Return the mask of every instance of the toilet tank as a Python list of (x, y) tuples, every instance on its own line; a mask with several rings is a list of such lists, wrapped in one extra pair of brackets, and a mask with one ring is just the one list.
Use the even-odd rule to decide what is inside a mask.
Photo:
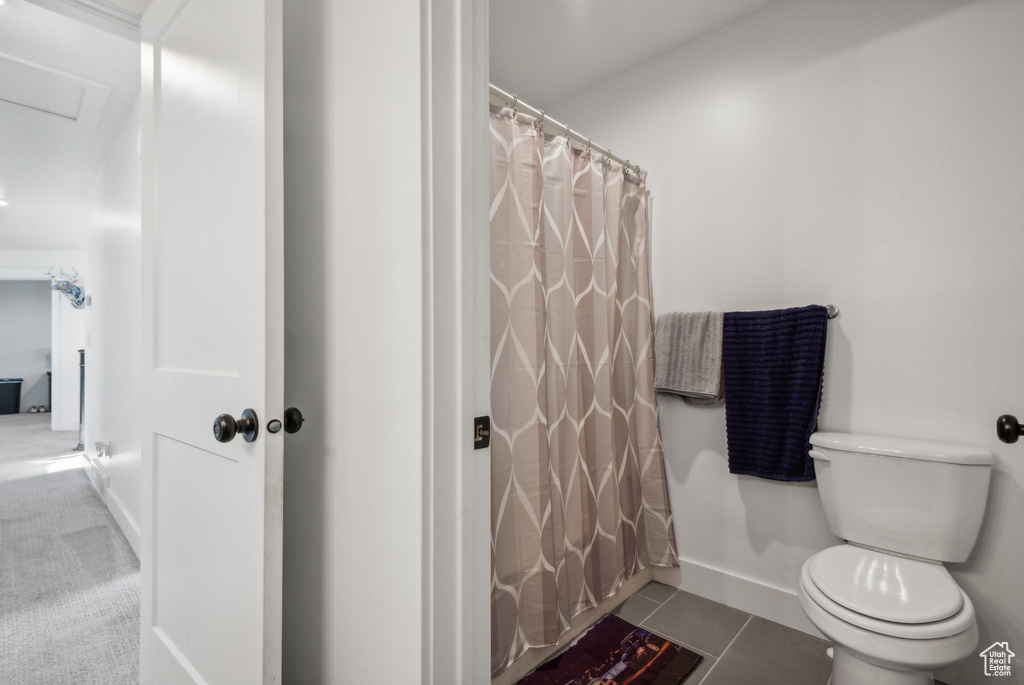
[(993, 453), (981, 448), (910, 439), (840, 433), (818, 432), (810, 437), (819, 493), (829, 526), (833, 533), (846, 540), (886, 550), (943, 562), (960, 562), (968, 558), (980, 529), (986, 505)]

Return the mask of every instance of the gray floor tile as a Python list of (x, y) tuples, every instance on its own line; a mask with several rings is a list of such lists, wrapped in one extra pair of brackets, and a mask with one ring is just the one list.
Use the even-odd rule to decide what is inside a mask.
[(676, 588), (660, 583), (652, 581), (636, 592), (639, 594), (661, 603), (669, 599), (677, 590)]
[(761, 685), (826, 685), (831, 671), (831, 661), (824, 652), (830, 643), (779, 624), (754, 616), (746, 625), (726, 652), (718, 661), (701, 685), (735, 685), (739, 683), (757, 683)]
[(684, 591), (679, 591), (643, 622), (642, 626), (650, 629), (674, 641), (716, 657), (720, 656), (749, 618), (750, 614), (698, 596)]
[(644, 596), (637, 594), (633, 594), (611, 612), (613, 614), (626, 621), (638, 626), (645, 619), (661, 606), (659, 602)]

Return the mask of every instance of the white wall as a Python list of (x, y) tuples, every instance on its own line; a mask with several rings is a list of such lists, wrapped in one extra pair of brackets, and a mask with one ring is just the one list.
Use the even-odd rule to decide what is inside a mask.
[[(75, 309), (64, 294), (57, 291), (51, 291), (52, 385), (51, 429), (57, 431), (78, 430), (80, 426), (81, 372), (79, 350), (85, 349), (85, 309)], [(86, 280), (80, 276), (77, 282), (88, 293)], [(80, 258), (75, 264), (83, 264)]]
[(303, 683), (422, 682), (422, 654), (393, 655), (391, 645), (418, 646), (422, 643), (423, 567), (422, 493), (423, 489), (422, 214), (420, 148), (420, 22), (418, 0), (401, 0), (384, 12), (371, 3), (285, 3), (286, 406), (298, 406), (307, 419), (302, 430), (285, 442), (284, 680)]
[(335, 621), (327, 605), (327, 530), (332, 525), (327, 498), (328, 453), (326, 411), (329, 399), (327, 379), (323, 369), (332, 340), (327, 334), (335, 315), (326, 307), (326, 202), (324, 106), (325, 68), (322, 2), (284, 3), (284, 44), (285, 336), (285, 406), (299, 407), (306, 420), (300, 432), (285, 439), (282, 671), (284, 681), (316, 684), (328, 682), (329, 627)]
[(31, 406), (49, 406), (47, 371), (50, 367), (51, 336), (50, 331), (50, 292), (49, 283), (45, 281), (0, 280), (0, 326), (4, 332), (0, 337), (0, 378), (21, 378), (20, 412), (28, 412)]
[(45, 272), (54, 267), (72, 267), (80, 269), (82, 265), (83, 254), (82, 250), (0, 250), (0, 280), (50, 280), (50, 276)]
[(477, 297), (486, 297), (487, 274), (473, 255), (486, 254), (486, 240), (479, 242), (479, 226), (487, 223), (486, 177), (473, 174), (486, 166), (486, 0), (405, 0), (385, 4), (309, 2), (285, 4), (285, 402), (301, 409), (308, 419), (299, 433), (285, 437), (285, 471), (283, 672), (288, 683), (406, 682), (447, 684), (487, 682), (489, 669), (489, 466), (485, 455), (472, 450), (472, 417), (487, 406), (486, 392), (477, 392), (488, 369), (487, 320), (473, 321)]
[[(81, 385), (81, 356), (78, 351), (85, 348), (85, 309), (76, 309), (64, 294), (52, 290), (49, 297), (52, 303), (50, 325), (52, 336), (53, 356), (53, 403), (50, 407), (50, 430), (78, 430), (81, 423), (80, 411), (82, 394)], [(79, 279), (79, 285), (85, 287), (84, 280)]]
[(94, 479), (125, 536), (138, 555), (141, 508), (140, 368), (141, 322), (141, 166), (139, 146), (139, 103), (137, 99), (113, 143), (103, 167), (94, 184), (87, 203), (85, 267), (91, 304), (86, 310), (86, 383), (85, 440), (87, 454), (96, 457), (96, 442), (108, 443), (108, 457), (93, 459)]
[[(821, 429), (936, 438), (986, 447), (997, 454), (984, 529), (970, 560), (950, 568), (975, 603), (981, 636), (979, 650), (997, 640), (1024, 648), (1024, 590), (1019, 532), (1024, 526), (1024, 443), (1004, 445), (995, 438), (994, 419), (1002, 413), (1024, 414), (1024, 321), (1017, 306), (1024, 291), (1024, 125), (1024, 79), (1024, 1), (1008, 0), (827, 3), (802, 0), (784, 2), (554, 107), (551, 114), (650, 170), (649, 184), (654, 196), (654, 294), (657, 311), (762, 309), (833, 302), (842, 312), (830, 325), (824, 401), (818, 422)], [(826, 527), (815, 488), (729, 475), (722, 408), (692, 408), (671, 397), (661, 397), (661, 419), (682, 570), (663, 576), (678, 585), (797, 626), (803, 621), (794, 600), (799, 568), (808, 555), (836, 542)], [(981, 681), (980, 658), (972, 657), (938, 676), (953, 685)], [(1024, 684), (1024, 667), (1010, 681)]]

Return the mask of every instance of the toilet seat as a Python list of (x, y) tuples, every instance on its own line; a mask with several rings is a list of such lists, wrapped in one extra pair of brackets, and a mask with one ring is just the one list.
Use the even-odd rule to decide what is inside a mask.
[(943, 620), (956, 614), (963, 605), (962, 592), (942, 565), (901, 557), (850, 544), (828, 548), (813, 556), (809, 570), (811, 580), (830, 599), (855, 612), (882, 620), (900, 623), (925, 623)]
[[(898, 557), (850, 545), (842, 545), (819, 552), (806, 561), (801, 571), (801, 585), (808, 598), (834, 617), (860, 628), (877, 634), (909, 639), (934, 639), (956, 635), (969, 629), (975, 622), (973, 606), (967, 596), (940, 565)], [(886, 563), (890, 570), (900, 568), (899, 577), (878, 573)], [(936, 609), (926, 606), (928, 599), (934, 596), (939, 598)], [(866, 581), (873, 564), (875, 571), (871, 584)], [(886, 581), (886, 588), (880, 588), (882, 576)], [(897, 585), (894, 600), (893, 583)], [(854, 565), (845, 565), (853, 559)], [(913, 602), (912, 597), (921, 598)]]

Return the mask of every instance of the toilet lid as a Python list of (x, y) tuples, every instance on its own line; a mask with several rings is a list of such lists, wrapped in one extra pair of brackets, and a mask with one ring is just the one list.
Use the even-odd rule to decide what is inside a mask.
[(824, 550), (811, 558), (808, 570), (810, 578), (818, 589), (831, 600), (852, 611), (881, 620), (899, 623), (924, 623), (943, 620), (957, 613), (963, 605), (963, 598), (959, 588), (941, 565), (899, 557), (847, 544)]

